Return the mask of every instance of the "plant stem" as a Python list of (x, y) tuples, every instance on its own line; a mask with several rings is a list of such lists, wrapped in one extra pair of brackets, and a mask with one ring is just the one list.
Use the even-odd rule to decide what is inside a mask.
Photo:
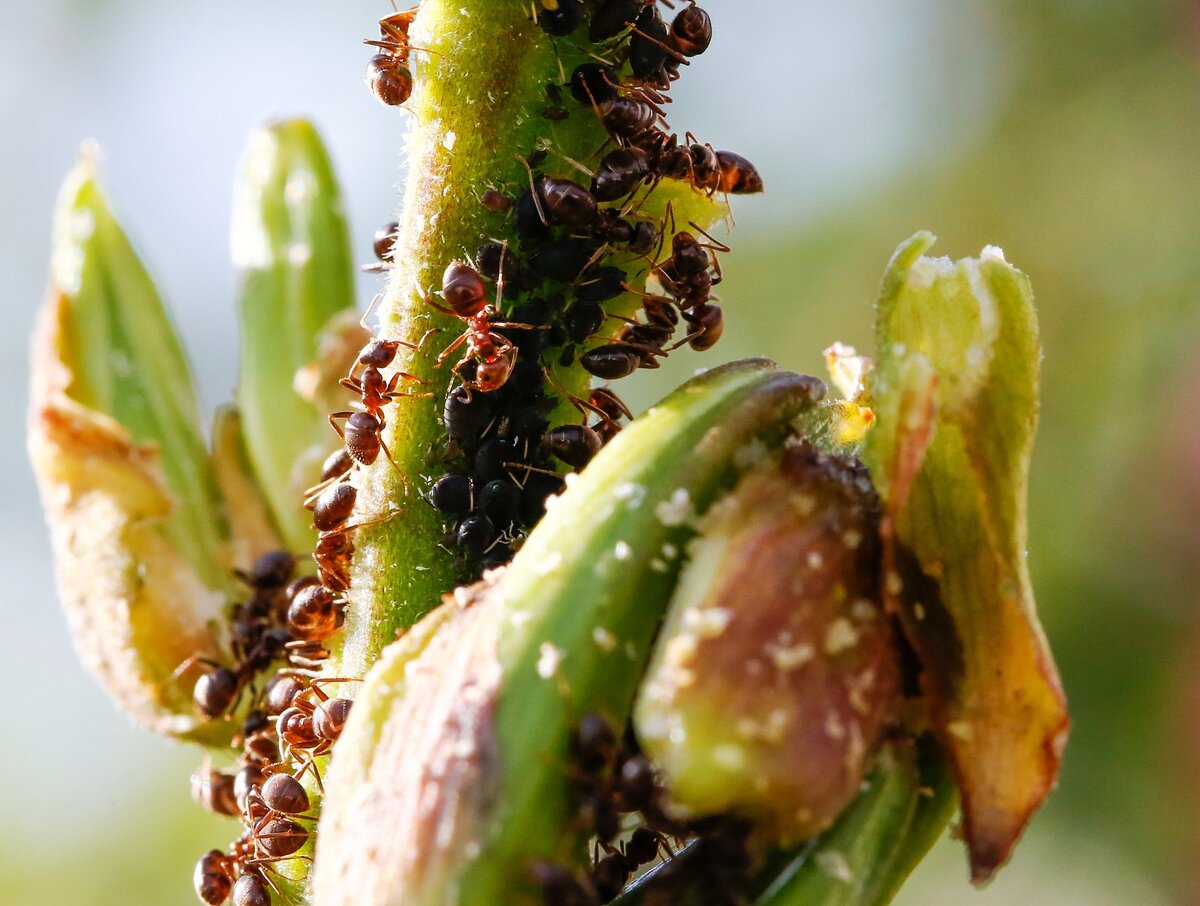
[[(358, 521), (386, 519), (359, 529), (340, 669), (356, 676), (368, 668), (384, 644), (430, 609), (456, 583), (452, 555), (437, 546), (443, 532), (443, 517), (418, 497), (430, 470), (429, 457), (445, 441), (440, 415), (453, 360), (439, 367), (437, 358), (462, 329), (462, 321), (434, 310), (428, 300), (448, 263), (471, 256), (484, 238), (505, 238), (512, 229), (504, 217), (486, 209), (477, 199), (490, 187), (519, 192), (528, 179), (520, 158), (542, 143), (579, 160), (604, 145), (605, 131), (596, 116), (575, 115), (563, 123), (542, 119), (536, 112), (546, 104), (545, 85), (563, 83), (583, 56), (582, 51), (550, 39), (530, 18), (528, 4), (513, 0), (426, 0), (410, 32), (418, 83), (409, 104), (412, 123), (408, 139), (408, 175), (401, 221), (388, 288), (378, 307), (379, 335), (417, 345), (431, 328), (441, 330), (418, 350), (402, 349), (395, 366), (429, 383), (415, 390), (434, 390), (434, 397), (401, 399), (389, 412), (384, 437), (397, 469), (382, 456), (361, 481)], [(586, 388), (587, 375), (578, 369), (563, 378), (570, 393)]]

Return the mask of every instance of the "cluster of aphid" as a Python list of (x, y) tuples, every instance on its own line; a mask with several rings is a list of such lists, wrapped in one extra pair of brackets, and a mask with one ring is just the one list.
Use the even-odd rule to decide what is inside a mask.
[[(464, 332), (440, 354), (439, 364), (464, 351), (451, 370), (457, 378), (443, 405), (448, 473), (432, 480), (427, 498), (448, 520), (444, 545), (459, 552), (464, 576), (506, 562), (562, 484), (560, 470), (584, 467), (630, 413), (610, 388), (595, 388), (583, 398), (567, 392), (554, 377), (555, 368), (579, 364), (588, 374), (608, 382), (657, 365), (669, 352), (685, 344), (698, 351), (710, 349), (721, 336), (725, 319), (711, 292), (721, 276), (715, 253), (729, 250), (695, 225), (677, 231), (670, 207), (658, 217), (646, 212), (646, 200), (662, 179), (680, 180), (707, 194), (759, 192), (763, 184), (753, 165), (740, 156), (670, 133), (665, 126), (666, 93), (688, 59), (705, 51), (712, 38), (709, 14), (689, 0), (668, 25), (654, 0), (542, 0), (531, 12), (544, 32), (589, 54), (562, 84), (548, 84), (543, 118), (556, 122), (575, 116), (597, 117), (608, 136), (594, 170), (542, 144), (521, 161), (528, 173), (528, 187), (517, 193), (491, 188), (480, 199), (509, 240), (483, 242), (471, 262), (453, 261), (446, 267), (436, 308), (462, 320)], [(383, 17), (366, 81), (383, 104), (402, 105), (412, 93), (408, 32), (416, 9)], [(639, 276), (653, 276), (661, 292), (643, 294), (639, 313), (627, 318), (606, 311), (605, 304), (632, 292)], [(383, 418), (368, 406), (364, 391), (364, 413), (348, 414), (347, 443), (358, 424), (376, 437)], [(384, 267), (389, 265), (395, 226), (390, 224), (377, 235), (376, 250)], [(563, 398), (581, 414), (580, 423), (551, 425)], [(396, 378), (380, 387), (398, 397)], [(674, 340), (682, 321), (685, 336)]]
[[(241, 818), (245, 830), (226, 851), (212, 850), (201, 858), (193, 875), (196, 892), (202, 902), (216, 906), (231, 899), (236, 906), (270, 906), (273, 864), (293, 857), (311, 837), (310, 800), (301, 779), (309, 771), (320, 785), (315, 758), (328, 752), (340, 734), (351, 708), (350, 699), (330, 697), (321, 687), (347, 680), (316, 677), (328, 653), (321, 643), (340, 623), (340, 614), (327, 588), (314, 576), (294, 578), (295, 562), (291, 555), (279, 550), (260, 557), (242, 578), (252, 592), (246, 602), (233, 605), (230, 646), (234, 665), (228, 666), (193, 658), (181, 665), (180, 673), (199, 662), (210, 668), (195, 683), (193, 697), (197, 712), (207, 720), (224, 719), (236, 711), (247, 693), (250, 700), (233, 745), (238, 754), (230, 770), (217, 769), (207, 762), (192, 777), (194, 799), (212, 813)], [(260, 689), (259, 683), (270, 670), (271, 676)]]
[[(592, 714), (582, 718), (571, 739), (571, 774), (579, 799), (579, 821), (595, 838), (590, 871), (586, 877), (552, 861), (537, 861), (529, 868), (547, 906), (596, 906), (614, 900), (642, 867), (662, 859), (647, 887), (670, 902), (678, 901), (688, 891), (702, 891), (704, 903), (714, 906), (734, 906), (740, 901), (736, 892), (751, 866), (748, 844), (750, 826), (746, 822), (721, 816), (686, 822), (672, 817), (663, 807), (664, 793), (649, 763), (628, 731), (620, 741), (613, 727), (602, 715)], [(638, 822), (629, 833), (630, 821)]]

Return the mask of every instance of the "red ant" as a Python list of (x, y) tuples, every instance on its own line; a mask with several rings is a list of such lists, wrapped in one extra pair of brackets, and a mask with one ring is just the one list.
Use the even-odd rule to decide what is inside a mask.
[(413, 77), (408, 65), (408, 59), (411, 48), (408, 42), (409, 28), (420, 7), (414, 7), (407, 10), (395, 12), (379, 20), (381, 40), (367, 39), (362, 43), (382, 49), (371, 60), (368, 66), (366, 80), (371, 91), (380, 102), (388, 106), (399, 106), (410, 98), (413, 88)]
[[(441, 294), (447, 306), (430, 301), (432, 307), (463, 320), (467, 329), (440, 354), (437, 361), (441, 364), (465, 343), (467, 347), (465, 355), (451, 369), (464, 378), (464, 387), (485, 393), (497, 390), (506, 383), (516, 363), (517, 349), (508, 339), (491, 331), (496, 328), (538, 329), (527, 324), (489, 320), (497, 309), (489, 304), (483, 279), (476, 269), (463, 262), (452, 262), (444, 271)], [(472, 361), (477, 362), (475, 374), (471, 380), (462, 375), (462, 369)], [(497, 306), (503, 293), (504, 277), (502, 270), (498, 277)]]

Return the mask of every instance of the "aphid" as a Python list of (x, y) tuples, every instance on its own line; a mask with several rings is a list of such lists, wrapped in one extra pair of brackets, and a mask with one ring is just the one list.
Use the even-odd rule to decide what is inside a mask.
[(599, 63), (589, 62), (580, 65), (573, 72), (568, 84), (572, 95), (580, 104), (596, 107), (617, 98), (619, 81), (615, 71), (609, 66)]
[(720, 191), (732, 194), (752, 194), (764, 191), (762, 178), (754, 165), (747, 159), (733, 152), (727, 151), (716, 151), (720, 173), (718, 187)]
[(523, 191), (518, 197), (514, 207), (514, 226), (518, 236), (522, 239), (528, 241), (534, 241), (544, 238), (549, 232), (549, 226), (540, 206), (540, 202), (531, 188)]
[(379, 20), (381, 40), (364, 39), (364, 44), (380, 48), (382, 52), (373, 56), (367, 67), (366, 83), (377, 100), (388, 106), (397, 106), (406, 102), (411, 96), (413, 88), (413, 77), (408, 65), (409, 52), (408, 35), (409, 27), (417, 12), (417, 7), (388, 15)]
[(460, 385), (448, 394), (443, 411), (443, 424), (450, 436), (461, 440), (475, 436), (486, 426), (493, 416), (492, 405), (488, 397), (481, 395), (473, 395), (467, 387)]
[(530, 259), (530, 266), (543, 278), (564, 283), (573, 283), (596, 254), (597, 248), (588, 240), (573, 238), (568, 238), (556, 241), (545, 246)]
[(475, 266), (478, 272), (492, 281), (496, 281), (502, 278), (507, 281), (515, 279), (518, 273), (518, 266), (516, 257), (508, 247), (507, 242), (497, 242), (493, 241), (485, 244), (477, 250), (475, 258)]
[(480, 198), (481, 204), (488, 210), (497, 213), (505, 211), (511, 206), (511, 200), (504, 192), (493, 188), (485, 191)]
[(604, 302), (620, 296), (625, 290), (626, 271), (614, 266), (608, 265), (586, 271), (579, 280), (576, 291), (577, 298), (584, 302)]
[(712, 23), (708, 14), (698, 6), (691, 5), (678, 12), (671, 25), (669, 43), (672, 48), (685, 56), (692, 57), (703, 53), (711, 43), (712, 35)]
[(538, 14), (537, 19), (539, 26), (548, 34), (555, 37), (565, 37), (575, 31), (582, 23), (584, 11), (584, 6), (582, 0), (542, 0), (543, 8)]
[(488, 547), (496, 537), (496, 530), (490, 519), (481, 515), (465, 517), (459, 525), (456, 534), (456, 543), (459, 548), (469, 555), (477, 556), (485, 552)]
[(643, 353), (636, 347), (621, 343), (611, 343), (591, 349), (580, 357), (580, 363), (587, 372), (604, 380), (615, 380), (628, 376), (643, 365)]
[(480, 492), (476, 508), (495, 525), (509, 525), (518, 517), (520, 505), (520, 489), (510, 481), (503, 479), (495, 479), (485, 484)]
[(612, 201), (629, 195), (651, 174), (649, 158), (645, 151), (638, 148), (620, 148), (606, 154), (599, 162), (592, 183), (592, 191), (598, 201)]
[(582, 468), (592, 459), (602, 446), (601, 438), (590, 428), (584, 425), (566, 425), (551, 429), (543, 438), (543, 445), (547, 451), (575, 468)]
[(375, 233), (373, 247), (376, 257), (383, 262), (389, 262), (392, 258), (393, 247), (397, 237), (399, 225), (398, 221), (392, 221), (379, 228)]
[(630, 27), (646, 0), (605, 0), (593, 15), (589, 24), (589, 40), (594, 43), (599, 43), (617, 36)]
[(469, 477), (461, 475), (445, 475), (432, 484), (429, 494), (429, 501), (437, 510), (452, 515), (465, 515), (474, 509), (474, 498), (473, 483)]
[(580, 301), (572, 305), (565, 313), (563, 319), (568, 338), (574, 343), (582, 343), (598, 331), (605, 321), (605, 313), (603, 309), (596, 301)]
[(662, 85), (667, 81), (665, 66), (672, 51), (667, 43), (670, 33), (657, 8), (653, 3), (643, 8), (636, 19), (629, 47), (629, 58), (634, 76), (652, 83)]
[(522, 489), (521, 512), (522, 521), (528, 526), (535, 525), (545, 513), (547, 499), (561, 491), (565, 485), (561, 476), (532, 471), (524, 480), (524, 485)]
[(596, 216), (597, 200), (587, 189), (571, 180), (562, 178), (543, 177), (538, 184), (544, 211), (552, 224), (575, 227), (589, 225)]

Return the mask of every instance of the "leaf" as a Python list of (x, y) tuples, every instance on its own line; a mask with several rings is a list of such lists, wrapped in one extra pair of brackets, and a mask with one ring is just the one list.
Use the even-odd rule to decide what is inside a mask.
[(797, 856), (756, 901), (756, 906), (881, 906), (891, 901), (898, 889), (942, 831), (955, 802), (953, 786), (945, 772), (939, 755), (906, 742), (887, 747), (861, 793), (830, 830)]
[[(320, 331), (337, 316), (354, 309), (354, 286), (349, 237), (340, 192), (323, 144), (312, 125), (303, 119), (270, 123), (251, 136), (235, 186), (232, 238), (233, 258), (241, 273), (240, 303), (241, 366), (237, 391), (248, 455), (277, 525), (291, 550), (305, 550), (315, 542), (308, 513), (302, 507), (302, 492), (318, 478), (321, 460), (333, 449), (337, 439), (327, 422), (328, 411), (301, 395), (296, 386), (296, 374), (317, 358)], [(329, 366), (346, 371), (353, 359), (343, 358)]]
[(885, 502), (885, 591), (925, 669), (922, 680), (938, 738), (948, 755), (962, 796), (965, 830), (975, 882), (985, 882), (1008, 857), (1020, 833), (1054, 784), (1069, 726), (1064, 697), (1054, 663), (1036, 617), (1025, 552), (1028, 469), (1037, 418), (1040, 349), (1029, 281), (989, 247), (980, 258), (957, 262), (923, 257), (934, 237), (920, 233), (898, 250), (884, 277), (877, 320), (878, 364), (874, 386), (878, 424), (867, 438), (864, 456)]
[(161, 734), (219, 741), (232, 731), (226, 725), (202, 724), (192, 714), (190, 683), (174, 678), (173, 670), (191, 655), (217, 656), (211, 625), (221, 618), (225, 597), (218, 549), (223, 543), (211, 469), (199, 440), (187, 368), (153, 287), (94, 182), (94, 163), (88, 155), (68, 177), (58, 215), (53, 274), (34, 340), (28, 447), (52, 534), (59, 589), (75, 644), (85, 664), (119, 706), (139, 724)]

